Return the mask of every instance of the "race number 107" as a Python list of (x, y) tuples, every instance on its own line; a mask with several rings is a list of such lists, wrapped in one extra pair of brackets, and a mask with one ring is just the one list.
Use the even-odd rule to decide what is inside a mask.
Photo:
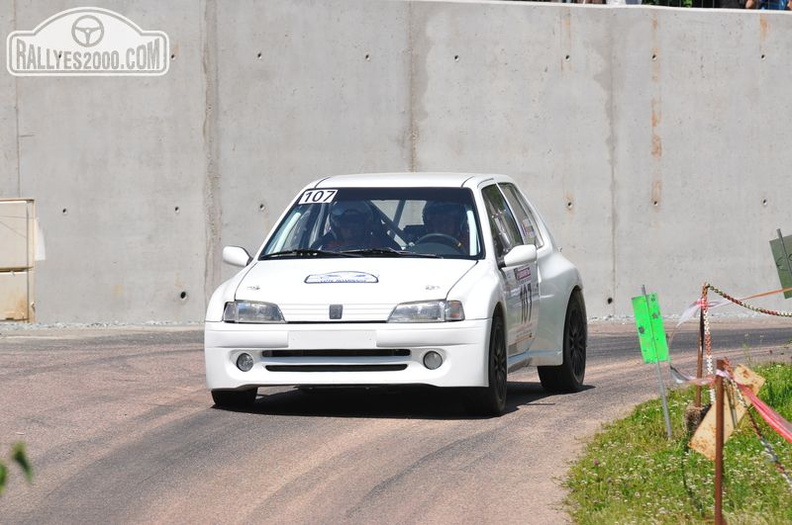
[(298, 204), (323, 204), (332, 202), (338, 190), (330, 189), (326, 190), (311, 190), (305, 191), (299, 199)]

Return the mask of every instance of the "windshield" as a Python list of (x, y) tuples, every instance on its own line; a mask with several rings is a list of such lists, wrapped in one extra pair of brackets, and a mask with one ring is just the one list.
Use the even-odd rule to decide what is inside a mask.
[(463, 188), (340, 188), (336, 189), (314, 189), (305, 191), (278, 225), (259, 258), (292, 257), (337, 257), (341, 254), (348, 256), (474, 258), (480, 258), (483, 252), (479, 225), (471, 191)]

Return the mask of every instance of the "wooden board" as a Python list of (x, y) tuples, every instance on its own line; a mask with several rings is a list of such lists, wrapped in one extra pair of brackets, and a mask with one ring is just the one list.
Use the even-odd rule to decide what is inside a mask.
[[(689, 443), (690, 448), (702, 454), (711, 460), (715, 461), (716, 427), (716, 411), (714, 405), (708, 411)], [(765, 379), (743, 365), (738, 365), (734, 370), (734, 379), (738, 382), (749, 386), (756, 394), (764, 383)], [(724, 444), (728, 440), (735, 428), (732, 415), (730, 396), (725, 394), (729, 390), (728, 383), (724, 381)], [(734, 393), (735, 411), (738, 425), (747, 410), (735, 395)], [(751, 406), (750, 401), (746, 399), (746, 403)]]

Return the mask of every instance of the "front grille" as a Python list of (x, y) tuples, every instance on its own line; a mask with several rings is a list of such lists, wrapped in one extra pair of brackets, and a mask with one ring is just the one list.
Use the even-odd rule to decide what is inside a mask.
[(262, 357), (268, 358), (307, 357), (410, 357), (410, 350), (406, 349), (321, 349), (319, 350), (270, 350), (262, 351)]
[(376, 372), (399, 371), (403, 370), (407, 368), (407, 364), (384, 364), (358, 365), (341, 364), (337, 365), (266, 365), (265, 367), (268, 371), (275, 372)]
[(386, 322), (395, 305), (391, 303), (349, 304), (344, 304), (342, 318), (338, 320), (331, 320), (329, 313), (330, 304), (300, 304), (280, 303), (279, 306), (285, 320), (290, 323), (365, 322)]

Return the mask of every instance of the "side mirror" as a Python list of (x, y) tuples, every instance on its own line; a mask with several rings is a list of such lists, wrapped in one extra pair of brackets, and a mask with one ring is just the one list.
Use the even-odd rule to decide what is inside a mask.
[(224, 246), (222, 254), (223, 261), (234, 266), (245, 267), (251, 262), (252, 258), (248, 252), (244, 248), (236, 246)]
[(537, 260), (537, 249), (535, 245), (517, 245), (503, 257), (503, 264), (505, 267), (520, 266), (532, 263)]

